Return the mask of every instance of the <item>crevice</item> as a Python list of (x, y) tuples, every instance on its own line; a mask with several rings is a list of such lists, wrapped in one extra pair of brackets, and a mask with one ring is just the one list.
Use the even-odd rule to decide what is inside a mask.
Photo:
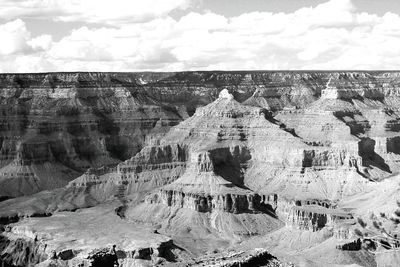
[(375, 140), (374, 140), (370, 138), (361, 138), (361, 141), (357, 144), (359, 144), (359, 154), (362, 158), (363, 164), (363, 166), (369, 167), (367, 166), (373, 166), (380, 169), (385, 172), (392, 173), (389, 166), (381, 156), (375, 152), (375, 144), (376, 144)]
[(211, 160), (213, 164), (214, 173), (222, 177), (226, 180), (241, 188), (248, 189), (244, 184), (244, 174), (247, 167), (247, 162), (251, 159), (251, 155), (249, 151), (244, 147), (237, 146), (229, 148), (230, 147), (224, 148), (214, 149), (209, 151)]

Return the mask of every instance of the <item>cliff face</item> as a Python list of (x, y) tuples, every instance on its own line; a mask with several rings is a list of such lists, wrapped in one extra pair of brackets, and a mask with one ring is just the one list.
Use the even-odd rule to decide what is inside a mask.
[[(119, 173), (135, 169), (136, 180), (144, 179), (149, 186), (141, 188), (151, 188), (169, 183), (178, 178), (188, 159), (171, 160), (151, 150), (165, 150), (164, 155), (168, 154), (169, 149), (155, 146), (179, 142), (188, 133), (198, 139), (217, 132), (217, 141), (249, 138), (249, 147), (255, 146), (250, 161), (229, 163), (219, 160), (225, 157), (236, 160), (225, 148), (210, 151), (212, 159), (217, 162), (216, 173), (221, 173), (226, 166), (245, 164), (246, 172), (238, 177), (238, 166), (234, 171), (233, 179), (241, 179), (243, 183), (268, 195), (285, 188), (287, 195), (292, 195), (294, 189), (286, 186), (288, 178), (307, 188), (313, 187), (312, 177), (328, 177), (332, 170), (343, 173), (345, 177), (357, 176), (351, 180), (359, 185), (346, 188), (347, 180), (338, 179), (338, 184), (318, 197), (339, 198), (342, 191), (352, 193), (362, 190), (362, 181), (358, 180), (359, 174), (370, 179), (376, 179), (397, 170), (397, 164), (400, 147), (397, 133), (400, 128), (400, 121), (397, 115), (399, 102), (397, 86), (400, 74), (395, 72), (193, 72), (171, 73), (55, 73), (33, 74), (0, 74), (0, 186), (0, 196), (11, 197), (33, 193), (46, 189), (61, 187), (90, 168), (108, 167), (113, 168), (120, 162), (135, 156), (135, 160), (122, 163), (118, 168)], [(205, 120), (191, 129), (184, 128), (168, 134), (169, 128), (192, 115), (196, 107), (203, 106), (215, 100), (222, 89), (229, 89), (235, 99), (246, 105), (265, 108), (268, 119), (285, 131), (281, 134), (275, 134), (254, 124), (250, 128), (234, 125), (225, 129), (218, 129), (219, 125)], [(220, 108), (212, 114), (201, 108), (187, 123), (199, 116), (204, 118), (215, 117), (238, 116), (234, 107), (227, 106), (225, 110)], [(150, 181), (151, 171), (157, 169), (164, 175), (163, 182)], [(255, 142), (272, 136), (273, 141), (258, 147)], [(317, 188), (305, 189), (312, 198), (322, 185), (316, 184)], [(291, 143), (287, 148), (276, 149), (278, 143)], [(187, 145), (182, 144), (181, 150), (188, 156)], [(275, 184), (265, 183), (273, 177), (277, 177)], [(89, 170), (90, 180), (97, 179)], [(140, 179), (140, 173), (147, 173)], [(136, 156), (143, 147), (147, 147)], [(147, 157), (153, 158), (149, 163)]]
[[(63, 210), (73, 210), (111, 201), (118, 204), (110, 210), (122, 218), (132, 222), (157, 225), (162, 231), (186, 240), (207, 236), (207, 240), (230, 242), (268, 233), (284, 225), (289, 228), (317, 236), (322, 232), (333, 238), (352, 239), (348, 224), (354, 223), (352, 206), (342, 209), (336, 207), (342, 200), (374, 189), (377, 181), (384, 180), (400, 170), (400, 123), (398, 82), (400, 73), (391, 72), (187, 72), (182, 73), (84, 73), (5, 75), (0, 76), (1, 125), (0, 196), (17, 196), (41, 192), (31, 197), (16, 198), (0, 203), (0, 217), (10, 221), (26, 215), (56, 213)], [(41, 191), (66, 186), (57, 190)]]
[[(277, 166), (284, 166), (286, 172), (296, 167), (307, 168), (302, 172), (303, 176), (313, 175), (310, 167), (318, 167), (318, 175), (330, 168), (346, 167), (372, 179), (397, 170), (397, 157), (400, 153), (399, 138), (396, 134), (400, 128), (400, 122), (397, 115), (399, 102), (397, 86), (400, 74), (395, 72), (193, 72), (171, 73), (55, 73), (33, 74), (0, 74), (0, 172), (1, 196), (10, 197), (33, 193), (46, 189), (56, 188), (64, 185), (90, 168), (111, 167), (122, 161), (130, 158), (146, 146), (156, 146), (171, 127), (193, 114), (195, 108), (214, 101), (222, 89), (229, 89), (235, 99), (247, 105), (263, 107), (269, 111), (269, 119), (278, 121), (278, 125), (307, 144), (307, 148), (274, 151), (268, 144), (260, 151), (252, 155), (255, 167), (259, 161), (268, 161), (276, 167), (266, 171), (267, 177), (253, 177), (259, 168), (249, 168), (249, 179), (243, 178), (250, 186), (263, 187), (264, 181), (277, 172)], [(239, 139), (245, 137), (248, 130), (235, 128)], [(232, 109), (226, 114), (210, 114), (217, 116), (236, 116)], [(220, 140), (232, 134), (220, 130)], [(205, 135), (199, 128), (190, 134)], [(179, 137), (172, 136), (171, 142), (178, 141)], [(138, 163), (134, 163), (139, 168), (147, 168)], [(287, 135), (278, 138), (289, 140)], [(199, 112), (199, 116), (211, 115)], [(202, 127), (208, 131), (210, 127)]]
[(134, 75), (122, 75), (84, 74), (0, 75), (0, 144), (0, 181), (1, 187), (0, 196), (16, 196), (64, 186), (90, 167), (114, 166), (119, 162), (133, 156), (143, 147), (147, 136), (158, 135), (179, 122), (182, 118), (177, 109), (165, 107), (149, 97), (145, 92), (135, 92), (132, 88), (137, 84)]
[[(268, 104), (273, 109), (278, 110), (295, 107), (304, 107), (320, 97), (328, 82), (341, 90), (341, 95), (346, 95), (353, 98), (359, 96), (377, 99), (388, 98), (398, 96), (397, 86), (400, 74), (399, 72), (371, 72), (355, 71), (351, 72), (307, 71), (255, 71), (251, 72), (239, 71), (234, 72), (214, 71), (204, 72), (152, 73), (55, 73), (33, 74), (0, 74), (0, 81), (1, 95), (4, 97), (8, 95), (35, 95), (39, 93), (54, 98), (60, 97), (69, 98), (75, 95), (91, 96), (96, 95), (100, 88), (106, 88), (115, 90), (119, 88), (125, 88), (134, 95), (146, 92), (147, 96), (154, 100), (163, 103), (183, 104), (193, 112), (195, 107), (207, 104), (215, 100), (222, 89), (228, 89), (240, 103), (246, 100), (262, 101), (258, 104), (266, 108)], [(325, 92), (326, 96), (337, 94), (335, 93)]]

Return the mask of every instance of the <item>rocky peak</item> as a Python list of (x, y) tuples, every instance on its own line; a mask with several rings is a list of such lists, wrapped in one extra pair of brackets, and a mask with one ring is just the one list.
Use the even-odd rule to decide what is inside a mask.
[(198, 108), (194, 116), (209, 117), (215, 117), (238, 118), (242, 118), (248, 116), (257, 117), (262, 114), (262, 109), (243, 105), (234, 99), (233, 95), (229, 93), (228, 89), (223, 89), (220, 93), (218, 99), (204, 107)]
[(232, 94), (231, 95), (227, 89), (223, 89), (219, 94), (219, 99), (228, 99), (230, 100), (234, 98)]

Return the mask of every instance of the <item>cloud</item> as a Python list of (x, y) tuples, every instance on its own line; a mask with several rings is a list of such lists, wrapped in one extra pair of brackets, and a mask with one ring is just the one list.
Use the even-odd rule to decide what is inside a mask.
[(332, 0), (314, 7), (303, 8), (291, 13), (252, 12), (233, 17), (228, 17), (210, 12), (199, 13), (190, 12), (178, 19), (165, 15), (148, 20), (122, 24), (117, 27), (106, 26), (98, 28), (87, 26), (76, 29), (60, 40), (56, 41), (46, 34), (32, 39), (23, 21), (19, 20), (0, 25), (0, 38), (4, 40), (3, 36), (10, 36), (8, 44), (0, 47), (0, 54), (4, 55), (0, 67), (4, 71), (26, 71), (32, 65), (31, 71), (45, 70), (50, 71), (140, 71), (149, 70), (154, 71), (260, 69), (398, 69), (400, 65), (400, 15), (389, 12), (382, 16), (359, 12), (350, 0)]
[(16, 53), (21, 53), (30, 49), (26, 42), (30, 39), (30, 34), (26, 28), (25, 24), (22, 20), (19, 19), (0, 25), (0, 38), (1, 42), (0, 49), (0, 55), (8, 55)]
[(112, 0), (114, 1), (106, 0), (2, 0), (0, 3), (0, 17), (4, 19), (27, 18), (49, 19), (57, 21), (77, 21), (90, 23), (117, 24), (133, 22), (141, 22), (150, 20), (167, 14), (171, 11), (177, 9), (187, 9), (191, 4), (190, 0)]
[(356, 20), (356, 15), (354, 12), (356, 9), (350, 0), (333, 0), (319, 5), (314, 8), (303, 8), (299, 10), (294, 13), (294, 20), (306, 25), (310, 27), (330, 27), (351, 26)]
[(44, 51), (49, 49), (51, 47), (52, 43), (52, 36), (48, 35), (49, 34), (45, 34), (34, 38), (28, 41), (27, 44), (32, 47), (32, 49), (36, 51), (40, 50)]
[(0, 56), (22, 55), (25, 54), (35, 53), (36, 51), (48, 49), (52, 42), (51, 36), (47, 35), (42, 35), (32, 38), (30, 33), (27, 28), (25, 22), (19, 19), (17, 19), (0, 25)]

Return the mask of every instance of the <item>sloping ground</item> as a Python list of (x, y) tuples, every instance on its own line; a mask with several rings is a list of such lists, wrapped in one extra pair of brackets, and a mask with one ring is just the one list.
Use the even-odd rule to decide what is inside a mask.
[(234, 251), (222, 253), (216, 253), (203, 256), (190, 260), (181, 263), (167, 264), (166, 266), (207, 266), (219, 266), (234, 267), (238, 266), (249, 267), (254, 266), (277, 267), (288, 267), (293, 265), (289, 263), (285, 263), (280, 261), (270, 254), (264, 249), (259, 248), (254, 250), (244, 251)]
[(369, 187), (365, 192), (343, 199), (339, 204), (339, 208), (346, 210), (350, 210), (354, 212), (357, 216), (361, 216), (366, 217), (371, 213), (379, 214), (380, 213), (386, 213), (387, 215), (391, 215), (397, 207), (396, 202), (399, 198), (400, 194), (400, 175), (395, 175), (389, 178), (388, 178), (383, 181), (374, 184)]
[(0, 169), (0, 173), (4, 175), (0, 178), (1, 196), (14, 197), (25, 195), (29, 195), (33, 193), (42, 191), (44, 189), (50, 189), (63, 187), (70, 181), (75, 178), (80, 173), (59, 163), (53, 162), (47, 162), (42, 164), (22, 165), (17, 165), (12, 163)]
[[(277, 257), (294, 263), (299, 266), (397, 266), (399, 261), (399, 252), (395, 250), (389, 250), (381, 248), (376, 251), (367, 251), (361, 248), (357, 248), (348, 250), (338, 249), (338, 245), (349, 244), (358, 238), (354, 233), (354, 229), (362, 229), (361, 225), (354, 219), (348, 220), (341, 220), (328, 224), (319, 231), (313, 231), (301, 229), (295, 224), (289, 224), (285, 227), (261, 237), (256, 237), (245, 241), (234, 247), (238, 249), (247, 249), (253, 247), (264, 247), (271, 253)], [(326, 214), (334, 212), (351, 212), (355, 218), (362, 218), (367, 225), (365, 229), (374, 228), (372, 221), (383, 214), (386, 218), (390, 218), (397, 206), (396, 202), (400, 196), (399, 192), (400, 188), (400, 177), (396, 175), (381, 182), (377, 182), (366, 188), (366, 191), (346, 198), (340, 201), (335, 209), (330, 211), (320, 212)], [(388, 220), (382, 224), (389, 233), (399, 233), (400, 229)], [(310, 211), (312, 206), (304, 207)]]
[[(37, 257), (35, 263), (30, 255), (34, 253), (28, 249), (20, 251), (18, 247), (18, 242), (25, 244), (32, 243), (36, 253), (40, 253), (42, 258), (47, 259), (47, 264), (71, 264), (75, 266), (95, 262), (95, 255), (102, 251), (113, 254), (112, 248), (115, 244), (116, 255), (121, 266), (125, 266), (128, 262), (133, 263), (135, 259), (141, 259), (148, 260), (152, 258), (161, 257), (160, 261), (172, 260), (176, 258), (172, 251), (175, 247), (171, 239), (160, 234), (155, 234), (152, 229), (127, 222), (120, 219), (114, 212), (116, 204), (109, 204), (72, 212), (60, 212), (50, 217), (41, 218), (35, 217), (8, 226), (2, 236), (6, 239), (8, 244), (2, 252), (2, 258), (12, 264), (22, 266), (41, 262)], [(46, 265), (45, 261), (42, 266)]]
[(236, 247), (236, 249), (246, 249), (252, 247), (261, 247), (265, 248), (272, 254), (283, 261), (291, 262), (296, 266), (308, 266), (312, 267), (325, 266), (335, 267), (344, 266), (377, 266), (374, 255), (368, 252), (362, 250), (358, 251), (345, 251), (337, 249), (336, 246), (344, 240), (334, 237), (331, 229), (325, 229), (321, 231), (314, 232), (301, 230), (290, 227), (286, 227), (262, 237), (256, 237), (246, 241)]

